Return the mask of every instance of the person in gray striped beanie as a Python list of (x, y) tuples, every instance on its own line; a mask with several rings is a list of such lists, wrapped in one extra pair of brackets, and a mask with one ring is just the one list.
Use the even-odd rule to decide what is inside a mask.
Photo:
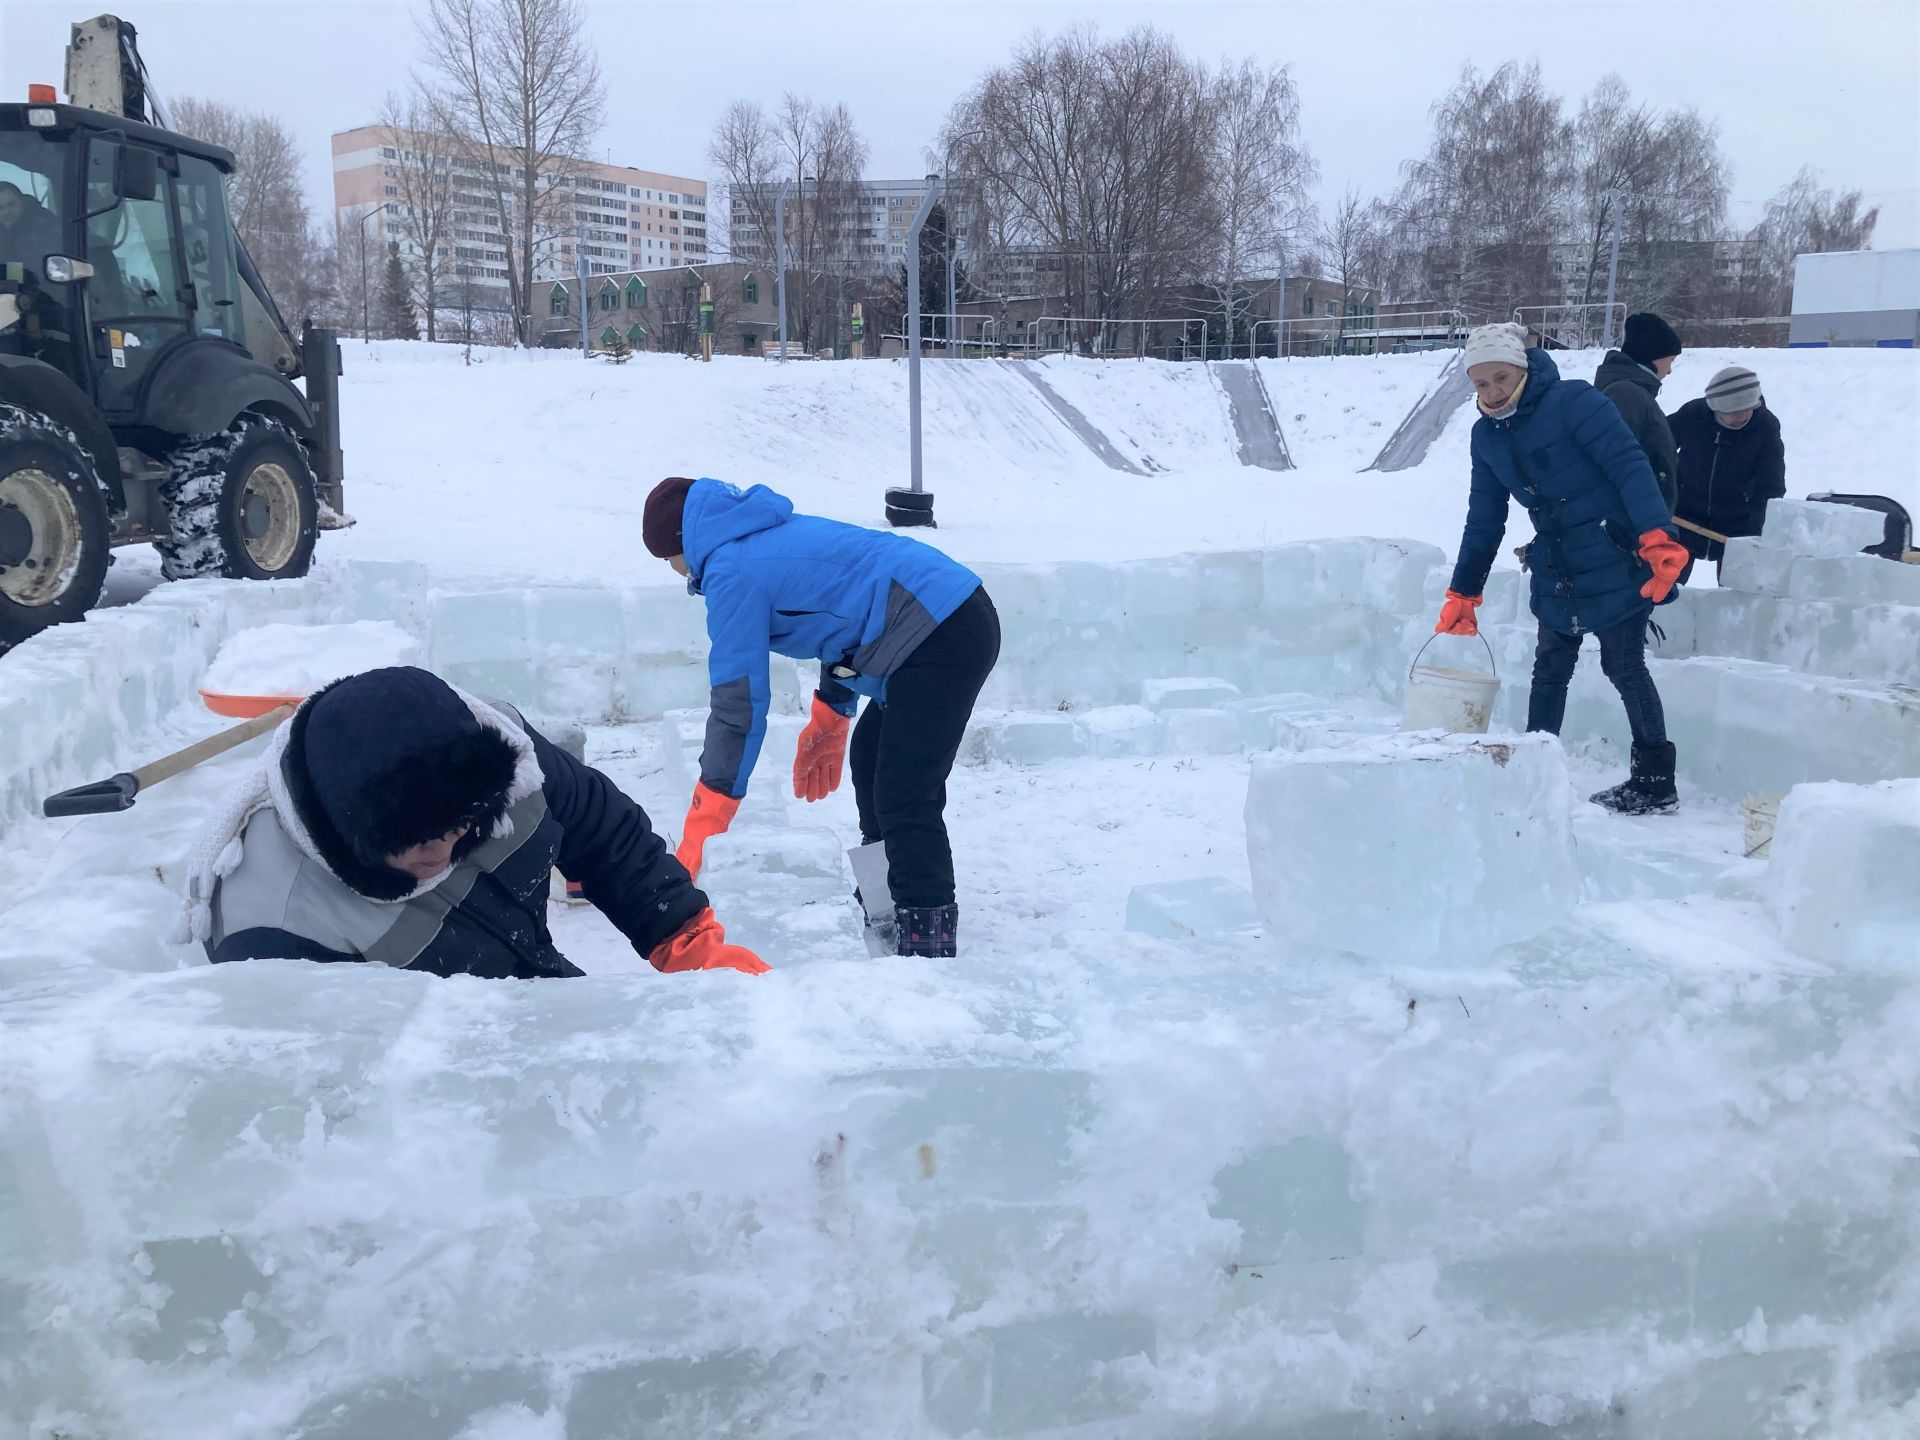
[(1704, 398), (1720, 424), (1729, 429), (1740, 429), (1747, 423), (1762, 400), (1759, 378), (1751, 369), (1737, 365), (1722, 368), (1709, 381)]
[(1768, 500), (1785, 495), (1784, 450), (1779, 419), (1766, 403), (1755, 371), (1735, 364), (1718, 370), (1711, 378), (1702, 397), (1684, 405), (1668, 419), (1679, 452), (1678, 496), (1674, 509), (1683, 540), (1695, 560), (1721, 560), (1725, 538), (1761, 534)]

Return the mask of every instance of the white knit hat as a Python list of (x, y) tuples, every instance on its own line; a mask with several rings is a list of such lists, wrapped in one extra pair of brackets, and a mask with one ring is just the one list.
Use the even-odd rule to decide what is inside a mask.
[(1528, 364), (1525, 330), (1517, 323), (1506, 322), (1483, 325), (1470, 332), (1465, 345), (1464, 364), (1469, 368), (1482, 363), (1499, 361), (1512, 364), (1524, 371)]

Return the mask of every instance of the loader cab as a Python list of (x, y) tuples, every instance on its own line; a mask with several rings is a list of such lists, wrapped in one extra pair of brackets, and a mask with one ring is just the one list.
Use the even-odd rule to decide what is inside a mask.
[(225, 151), (147, 126), (65, 106), (0, 105), (0, 286), (14, 294), (24, 322), (5, 332), (0, 344), (54, 366), (88, 394), (110, 424), (139, 424), (144, 385), (171, 352), (202, 338), (232, 343), (285, 377), (299, 371), (291, 345), (266, 299), (247, 284), (228, 217), (225, 184), (233, 162)]

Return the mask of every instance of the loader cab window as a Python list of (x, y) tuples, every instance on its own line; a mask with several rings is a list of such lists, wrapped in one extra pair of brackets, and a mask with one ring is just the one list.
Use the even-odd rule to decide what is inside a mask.
[(0, 321), (13, 320), (0, 329), (0, 353), (36, 357), (71, 375), (74, 369), (68, 286), (46, 281), (43, 272), (46, 255), (71, 253), (60, 186), (66, 155), (64, 147), (28, 130), (0, 133), (0, 280), (18, 295)]
[(96, 138), (89, 142), (86, 193), (86, 257), (96, 269), (86, 286), (89, 336), (98, 378), (98, 404), (108, 412), (132, 410), (136, 392), (161, 348), (188, 333), (189, 313), (175, 246), (167, 176), (162, 171), (153, 199), (122, 197), (116, 188), (120, 143)]
[(224, 177), (213, 163), (197, 156), (181, 155), (175, 188), (182, 252), (192, 293), (195, 332), (245, 344), (239, 274), (226, 212)]
[(30, 131), (0, 133), (0, 264), (21, 264), (38, 280), (46, 255), (65, 253), (58, 181), (64, 159), (63, 148)]

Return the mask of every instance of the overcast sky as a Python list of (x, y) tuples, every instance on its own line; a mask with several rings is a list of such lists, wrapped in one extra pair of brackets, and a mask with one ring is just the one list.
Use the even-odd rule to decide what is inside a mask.
[[(1807, 162), (1820, 168), (1828, 185), (1861, 189), (1883, 212), (1874, 247), (1920, 246), (1920, 0), (1475, 0), (1161, 0), (1155, 4), (1038, 0), (588, 0), (589, 27), (609, 83), (607, 122), (598, 159), (704, 177), (708, 136), (724, 104), (740, 96), (772, 101), (785, 89), (849, 104), (872, 150), (869, 174), (888, 179), (925, 173), (924, 152), (951, 101), (1029, 33), (1094, 20), (1109, 32), (1148, 22), (1174, 33), (1190, 54), (1211, 60), (1244, 54), (1292, 66), (1303, 98), (1303, 133), (1323, 172), (1323, 197), (1352, 184), (1368, 195), (1391, 188), (1401, 162), (1425, 148), (1428, 108), (1469, 60), (1483, 69), (1538, 56), (1548, 83), (1574, 100), (1607, 71), (1619, 72), (1637, 98), (1696, 107), (1716, 122), (1734, 173), (1731, 225), (1750, 226), (1765, 200)], [(328, 135), (373, 119), (381, 94), (402, 84), (417, 55), (411, 8), (404, 0), (118, 0), (118, 13), (134, 22), (160, 97), (193, 94), (280, 113), (306, 146), (317, 214), (329, 210)], [(21, 99), (30, 80), (59, 81), (68, 23), (93, 13), (102, 0), (0, 0), (0, 95)]]

